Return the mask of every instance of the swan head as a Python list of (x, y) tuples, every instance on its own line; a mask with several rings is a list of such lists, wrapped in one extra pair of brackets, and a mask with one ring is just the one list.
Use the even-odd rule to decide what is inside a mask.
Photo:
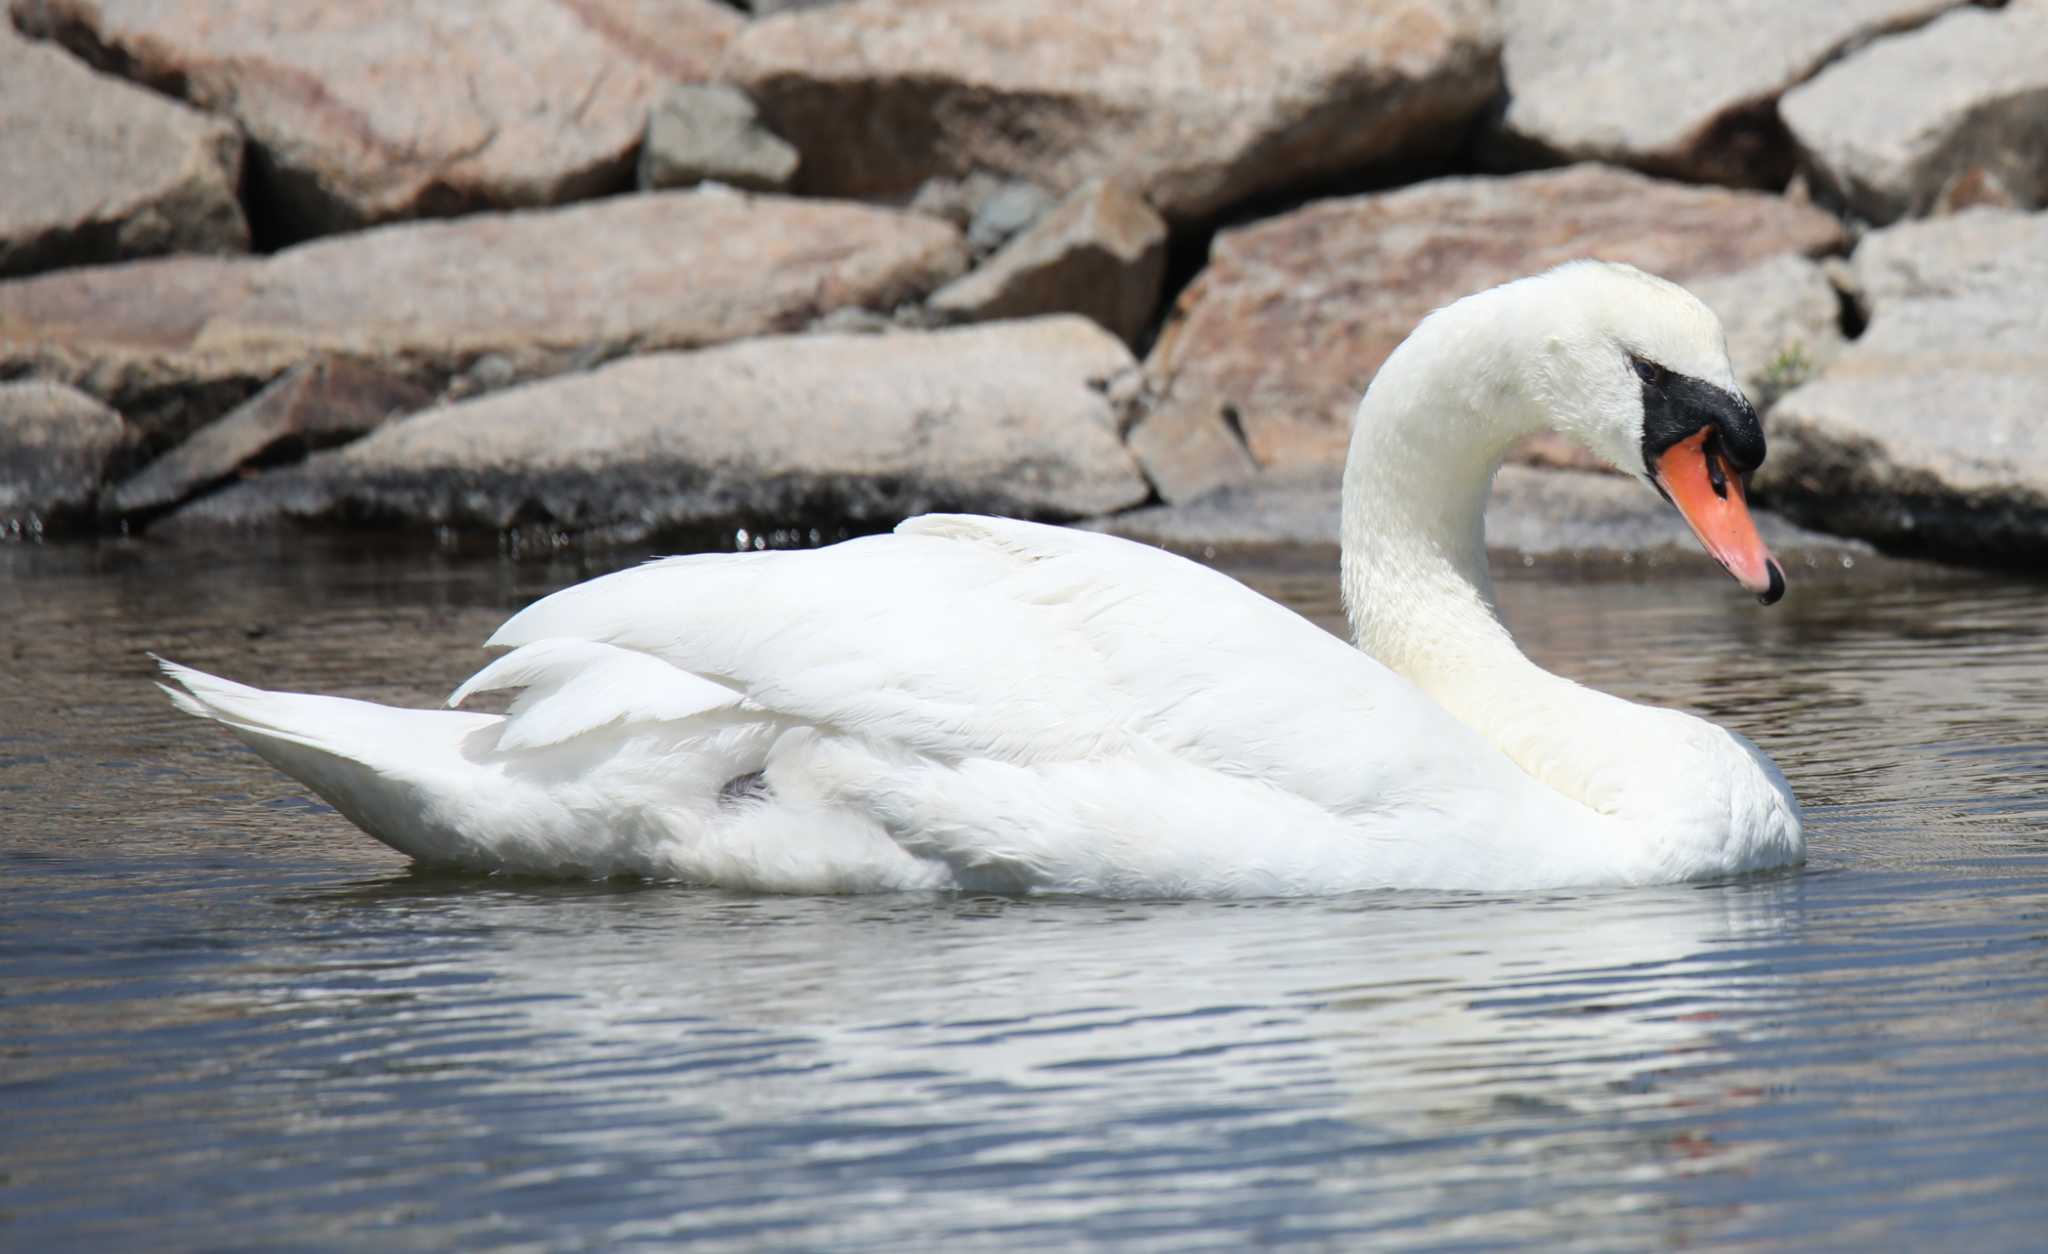
[(1783, 596), (1783, 571), (1764, 544), (1746, 505), (1744, 477), (1764, 461), (1765, 440), (1760, 419), (1736, 380), (1719, 319), (1703, 302), (1680, 286), (1624, 264), (1579, 260), (1523, 282), (1541, 286), (1546, 298), (1530, 398), (1547, 423), (1653, 488), (1680, 512), (1708, 553), (1767, 606)]

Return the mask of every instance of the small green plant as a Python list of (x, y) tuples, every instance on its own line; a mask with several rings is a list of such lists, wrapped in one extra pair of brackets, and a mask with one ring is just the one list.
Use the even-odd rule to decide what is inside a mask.
[(1765, 367), (1757, 382), (1756, 406), (1760, 412), (1769, 410), (1781, 397), (1810, 379), (1814, 372), (1814, 365), (1800, 341), (1791, 341), (1781, 347)]

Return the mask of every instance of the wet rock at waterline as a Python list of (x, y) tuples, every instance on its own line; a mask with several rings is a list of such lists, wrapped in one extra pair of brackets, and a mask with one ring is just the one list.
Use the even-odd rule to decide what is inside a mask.
[(233, 127), (117, 79), (93, 72), (61, 49), (23, 39), (0, 22), (0, 171), (7, 171), (8, 187), (0, 197), (0, 276), (176, 252), (235, 253), (248, 248), (248, 228), (236, 198), (242, 163), (242, 139)]
[(484, 6), (452, 6), (428, 0), (354, 0), (338, 6), (295, 0), (13, 0), (16, 18), (25, 28), (59, 38), (89, 59), (233, 120), (249, 138), (258, 170), (259, 218), (275, 236), (294, 239), (398, 219), (564, 202), (626, 188), (652, 103), (671, 78), (706, 78), (742, 17), (709, 0), (498, 0)]
[(1924, 22), (1963, 0), (1831, 0), (1827, 3), (1783, 3), (1778, 0), (1687, 0), (1645, 8), (1634, 0), (1502, 0), (1506, 109), (1487, 145), (1496, 158), (1516, 165), (1599, 159), (1685, 179), (1776, 189), (1792, 174), (1796, 155), (1772, 104), (1839, 53), (1875, 35)]
[(1757, 488), (1793, 517), (1905, 551), (2038, 565), (2048, 560), (2048, 426), (2043, 413), (2048, 377), (2048, 215), (1979, 210), (1896, 227), (1867, 236), (1852, 261), (1872, 313), (1867, 330), (1817, 380), (1785, 396), (1769, 418), (1770, 456), (1757, 478)]
[(1066, 193), (1097, 177), (1119, 177), (1170, 219), (1203, 218), (1250, 196), (1400, 156), (1446, 149), (1498, 88), (1498, 30), (1491, 4), (1478, 0), (1278, 0), (1263, 4), (1215, 4), (1202, 0), (1081, 0), (1056, 6), (1034, 0), (866, 0), (753, 22), (733, 39), (721, 72), (756, 101), (769, 125), (804, 154), (796, 186), (809, 193), (906, 203), (926, 181), (992, 171)]
[[(1548, 558), (1647, 553), (1698, 553), (1698, 543), (1679, 514), (1641, 483), (1620, 476), (1509, 465), (1499, 470), (1485, 520), (1489, 550)], [(1233, 485), (1186, 504), (1151, 507), (1091, 522), (1090, 526), (1185, 553), (1302, 545), (1334, 546), (1339, 543), (1340, 487), (1334, 478), (1275, 475)], [(1805, 530), (1761, 510), (1756, 515), (1761, 534), (1780, 559), (1790, 564), (1869, 551), (1864, 544)]]
[(48, 531), (86, 522), (105, 478), (116, 470), (132, 446), (132, 435), (120, 415), (91, 397), (70, 388), (46, 382), (0, 382), (0, 539), (39, 538)]
[(1985, 204), (2031, 209), (2048, 205), (2048, 1), (2016, 0), (1998, 12), (1973, 7), (1952, 13), (1918, 31), (1878, 41), (1826, 70), (1782, 100), (1783, 119), (1800, 144), (1815, 194), (1879, 224), (1943, 209)]
[(112, 517), (144, 516), (167, 509), (234, 476), (270, 464), (300, 460), (307, 452), (341, 445), (362, 436), (393, 417), (428, 407), (434, 394), (401, 377), (341, 358), (294, 367), (234, 411), (209, 425), (108, 492), (100, 501), (101, 514)]
[(1127, 342), (1134, 341), (1149, 323), (1159, 304), (1165, 268), (1167, 225), (1142, 200), (1115, 181), (1101, 180), (1085, 185), (1016, 236), (972, 272), (948, 284), (930, 298), (928, 305), (944, 318), (979, 322), (1069, 311), (1090, 317)]
[(261, 260), (183, 258), (59, 272), (0, 284), (0, 376), (28, 374), (69, 382), (115, 405), (161, 446), (216, 418), (293, 364), (343, 355), (436, 389), (485, 370), (495, 386), (585, 367), (629, 352), (691, 347), (801, 328), (834, 309), (851, 306), (890, 307), (919, 298), (965, 268), (965, 250), (958, 232), (943, 222), (887, 209), (704, 189), (619, 197), (564, 209), (476, 215), (452, 221), (396, 225), (305, 244)]
[(1128, 508), (1148, 498), (1147, 486), (1120, 441), (1112, 394), (1137, 365), (1121, 342), (1084, 318), (1064, 316), (930, 332), (768, 338), (691, 353), (655, 354), (417, 414), (346, 447), (202, 499), (166, 520), (171, 530), (308, 521), (499, 528), (530, 524), (631, 536), (694, 528), (818, 521), (881, 525), (926, 509), (968, 509), (1032, 517), (1069, 518)]
[(1584, 255), (1629, 262), (1682, 282), (1734, 273), (1781, 254), (1817, 254), (1840, 248), (1847, 240), (1840, 222), (1820, 211), (1757, 193), (1682, 186), (1607, 167), (1582, 166), (1507, 178), (1448, 178), (1382, 194), (1318, 201), (1294, 212), (1219, 234), (1207, 268), (1186, 292), (1146, 363), (1156, 400), (1134, 440), (1167, 501), (1186, 500), (1224, 479), (1214, 472), (1182, 479), (1165, 454), (1218, 443), (1241, 432), (1253, 463), (1286, 471), (1340, 464), (1358, 399), (1383, 360), (1429, 311), (1464, 295)]

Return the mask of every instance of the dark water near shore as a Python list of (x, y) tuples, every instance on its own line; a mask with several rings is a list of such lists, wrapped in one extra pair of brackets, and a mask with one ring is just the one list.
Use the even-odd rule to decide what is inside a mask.
[[(1685, 705), (1750, 734), (1776, 756), (1809, 805), (1813, 863), (1802, 871), (1704, 887), (1511, 897), (1406, 893), (1229, 905), (930, 897), (778, 900), (655, 886), (537, 884), (417, 875), (219, 731), (177, 715), (150, 685), (145, 649), (252, 682), (408, 703), (435, 703), (482, 659), (475, 646), (508, 611), (551, 588), (640, 556), (515, 561), (306, 544), (274, 551), (0, 546), (0, 1247), (605, 1247), (637, 1243), (893, 1249), (1451, 1245), (2027, 1248), (2048, 1239), (2048, 586), (1877, 564), (1802, 579), (1768, 612), (1708, 573), (1599, 578), (1546, 567), (1508, 572), (1501, 598), (1526, 646), (1545, 664), (1626, 695)], [(1324, 622), (1336, 616), (1333, 573), (1285, 559), (1239, 571)]]

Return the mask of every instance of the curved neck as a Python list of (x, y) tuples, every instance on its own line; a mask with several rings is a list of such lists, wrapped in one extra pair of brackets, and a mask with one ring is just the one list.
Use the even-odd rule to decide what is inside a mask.
[(1671, 712), (1634, 705), (1545, 672), (1522, 653), (1497, 615), (1486, 560), (1483, 517), (1494, 473), (1517, 440), (1549, 424), (1529, 393), (1542, 321), (1516, 306), (1518, 291), (1500, 288), (1435, 313), (1387, 360), (1359, 406), (1345, 472), (1342, 574), (1345, 602), (1356, 645), (1410, 680), (1535, 777), (1567, 797), (1612, 814), (1620, 800), (1609, 790), (1620, 758), (1636, 758), (1636, 735), (1664, 741)]
[(1465, 690), (1503, 679), (1497, 670), (1533, 670), (1495, 614), (1484, 539), (1484, 512), (1496, 469), (1516, 441), (1545, 425), (1518, 385), (1523, 354), (1510, 289), (1496, 289), (1433, 314), (1385, 361), (1357, 410), (1344, 480), (1342, 582), (1347, 612), (1357, 646), (1413, 681), (1469, 724), (1480, 726), (1460, 699)]

